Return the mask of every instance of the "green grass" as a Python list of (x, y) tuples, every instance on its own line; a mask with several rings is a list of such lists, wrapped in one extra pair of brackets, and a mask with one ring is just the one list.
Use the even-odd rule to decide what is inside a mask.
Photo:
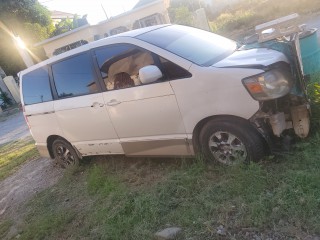
[[(240, 231), (244, 228), (255, 228), (262, 232), (273, 229), (277, 225), (277, 231), (283, 232), (289, 226), (299, 232), (306, 232), (310, 234), (320, 234), (320, 184), (320, 151), (318, 147), (320, 143), (320, 134), (316, 134), (310, 139), (297, 145), (294, 155), (282, 158), (278, 158), (249, 166), (225, 167), (208, 165), (198, 161), (187, 164), (169, 164), (165, 166), (147, 161), (143, 167), (118, 170), (110, 169), (109, 161), (95, 165), (89, 164), (73, 175), (68, 175), (56, 186), (41, 193), (28, 205), (25, 224), (21, 232), (21, 239), (41, 239), (45, 237), (51, 239), (77, 238), (100, 239), (151, 239), (156, 231), (169, 225), (183, 227), (186, 238), (199, 239), (212, 239), (219, 225), (224, 225), (230, 233), (235, 234), (241, 239)], [(132, 171), (137, 171), (138, 177), (144, 168), (149, 168), (138, 186), (134, 185), (125, 177)], [(159, 181), (150, 181), (150, 175), (155, 167), (163, 168), (156, 172), (166, 176)]]
[(7, 235), (9, 231), (11, 226), (12, 226), (12, 222), (8, 220), (6, 220), (0, 223), (0, 238), (3, 239), (4, 239), (6, 235)]
[(0, 180), (4, 179), (5, 178), (11, 174), (22, 164), (26, 161), (32, 159), (33, 159), (39, 156), (38, 152), (36, 149), (33, 141), (17, 141), (2, 145), (0, 147)]

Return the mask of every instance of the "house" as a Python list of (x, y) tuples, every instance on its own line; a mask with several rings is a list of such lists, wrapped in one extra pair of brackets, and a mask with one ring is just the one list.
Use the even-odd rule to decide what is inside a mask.
[(167, 10), (171, 0), (140, 0), (133, 8), (132, 10), (103, 21), (95, 25), (88, 24), (54, 37), (35, 44), (35, 47), (42, 47), (48, 58), (82, 45), (106, 37), (127, 31), (154, 25), (171, 23)]
[(68, 13), (54, 10), (50, 12), (52, 21), (53, 21), (53, 24), (56, 24), (63, 20), (68, 19), (73, 19), (75, 15), (75, 14)]

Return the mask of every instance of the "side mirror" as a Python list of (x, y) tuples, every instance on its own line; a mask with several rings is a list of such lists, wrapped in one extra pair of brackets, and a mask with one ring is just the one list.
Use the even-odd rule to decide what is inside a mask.
[(160, 79), (163, 75), (159, 68), (157, 66), (151, 65), (149, 65), (144, 67), (139, 70), (139, 77), (142, 84), (147, 84), (152, 83)]

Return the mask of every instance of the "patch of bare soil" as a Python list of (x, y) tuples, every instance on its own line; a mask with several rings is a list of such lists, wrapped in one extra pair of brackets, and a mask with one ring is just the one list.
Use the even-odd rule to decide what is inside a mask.
[(45, 158), (41, 158), (29, 161), (23, 165), (21, 167), (19, 170), (9, 177), (0, 182), (0, 222), (7, 218), (12, 219), (15, 224), (21, 221), (21, 217), (19, 209), (22, 209), (25, 204), (37, 193), (57, 183), (57, 182), (63, 175), (63, 170), (55, 164), (53, 160)]

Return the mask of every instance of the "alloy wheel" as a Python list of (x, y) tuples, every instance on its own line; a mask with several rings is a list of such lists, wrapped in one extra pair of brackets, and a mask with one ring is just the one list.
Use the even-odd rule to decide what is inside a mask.
[(218, 131), (211, 135), (208, 142), (210, 151), (216, 160), (224, 164), (229, 165), (233, 165), (241, 162), (245, 162), (245, 161), (247, 157), (247, 152), (246, 148), (244, 144), (238, 137), (233, 134), (229, 132), (223, 131)]
[(56, 148), (56, 150), (57, 156), (60, 162), (65, 166), (75, 165), (76, 164), (76, 160), (75, 158), (67, 147), (61, 144), (59, 144)]

